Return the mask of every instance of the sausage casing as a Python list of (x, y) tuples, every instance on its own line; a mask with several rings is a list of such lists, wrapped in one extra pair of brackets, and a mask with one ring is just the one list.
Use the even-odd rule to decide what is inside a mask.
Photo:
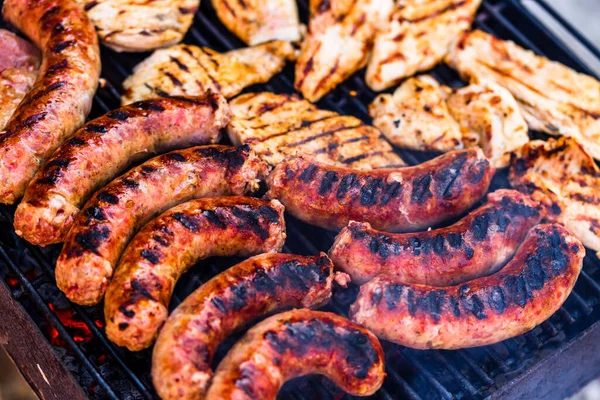
[(101, 66), (97, 35), (93, 25), (79, 5), (70, 0), (5, 0), (3, 7), (3, 14), (6, 21), (14, 25), (34, 42), (43, 52), (43, 61), (35, 84), (19, 105), (0, 136), (0, 203), (12, 204), (23, 195), (27, 185), (41, 165), (74, 131), (82, 125), (91, 109), (93, 96), (98, 85)]
[(289, 213), (303, 221), (328, 229), (340, 230), (351, 220), (368, 222), (376, 229), (387, 231), (413, 231), (423, 229), (466, 211), (485, 194), (495, 171), (479, 148), (448, 153), (414, 167), (365, 171), (330, 166), (301, 158), (288, 159), (276, 167), (266, 180), (269, 188), (267, 196), (281, 201)]
[(215, 145), (175, 151), (156, 157), (131, 170), (113, 181), (94, 195), (78, 215), (66, 239), (56, 265), (56, 278), (58, 287), (74, 302), (80, 304), (95, 304), (100, 301), (111, 278), (119, 258), (130, 239), (139, 228), (162, 212), (180, 203), (202, 197), (240, 195), (258, 188), (258, 179), (267, 167), (245, 146), (237, 148)]
[(219, 365), (206, 397), (211, 400), (242, 399), (252, 399), (275, 400), (280, 387), (289, 379), (299, 376), (316, 373), (325, 375), (345, 391), (356, 396), (366, 396), (375, 393), (381, 386), (385, 377), (382, 347), (376, 337), (367, 330), (336, 314), (300, 309), (275, 315), (261, 322), (251, 329), (247, 333), (230, 351)]
[(406, 346), (421, 349), (455, 349), (492, 344), (527, 332), (543, 322), (559, 309), (570, 293), (581, 270), (585, 251), (579, 240), (561, 225), (547, 224), (534, 227), (517, 251), (513, 259), (501, 270), (490, 276), (476, 279), (457, 286), (437, 287), (414, 284), (406, 284), (381, 275), (362, 286), (356, 301), (350, 308), (351, 318), (384, 339)]
[(367, 223), (352, 222), (337, 235), (329, 254), (336, 267), (349, 274), (355, 283), (362, 284), (380, 274), (385, 275), (406, 283), (416, 283), (437, 286), (453, 285), (493, 273), (503, 266), (514, 253), (532, 227), (538, 224), (542, 218), (541, 207), (529, 197), (516, 191), (502, 189), (489, 194), (487, 203), (469, 214), (454, 225), (444, 228), (423, 232), (408, 234), (392, 234), (375, 230)]
[(171, 208), (148, 224), (137, 233), (124, 252), (114, 276), (107, 290), (104, 302), (107, 336), (116, 344), (137, 351), (150, 346), (168, 315), (168, 306), (175, 285), (181, 274), (201, 259), (216, 256), (249, 256), (257, 254), (280, 251), (285, 241), (284, 207), (277, 200), (267, 201), (248, 197), (232, 196), (200, 199), (190, 201)]
[(46, 245), (62, 241), (81, 208), (92, 194), (134, 163), (153, 154), (190, 146), (217, 142), (220, 138), (220, 129), (229, 123), (230, 111), (224, 97), (210, 92), (206, 97), (188, 98), (166, 98), (143, 101), (115, 110), (86, 124), (72, 138), (62, 145), (38, 172), (26, 191), (23, 201), (17, 208), (14, 225), (17, 233), (33, 244)]
[(222, 272), (196, 290), (177, 307), (169, 317), (158, 337), (154, 348), (152, 364), (152, 377), (157, 392), (162, 399), (203, 399), (212, 375), (211, 360), (220, 342), (233, 332), (255, 318), (286, 307), (316, 307), (329, 301), (335, 276), (331, 260), (323, 253), (317, 256), (306, 256), (272, 253), (253, 257)]

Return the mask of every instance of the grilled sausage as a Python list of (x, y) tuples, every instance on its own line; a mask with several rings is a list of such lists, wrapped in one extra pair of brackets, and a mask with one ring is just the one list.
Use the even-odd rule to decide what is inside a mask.
[(169, 302), (175, 285), (181, 274), (201, 259), (214, 256), (245, 256), (280, 251), (285, 241), (285, 223), (283, 217), (284, 208), (277, 200), (267, 201), (253, 198), (233, 196), (193, 200), (170, 209), (144, 227), (132, 240), (123, 254), (113, 279), (107, 289), (104, 305), (107, 336), (115, 343), (132, 351), (138, 351), (150, 346), (167, 317)]
[(316, 373), (325, 375), (345, 391), (356, 396), (366, 396), (375, 393), (381, 386), (385, 377), (382, 347), (376, 337), (367, 330), (338, 315), (332, 313), (304, 310), (290, 311), (272, 316), (253, 327), (230, 351), (217, 368), (212, 384), (209, 388), (207, 398), (212, 400), (241, 399), (276, 399), (278, 391), (287, 380), (299, 376)]
[(100, 301), (110, 280), (121, 253), (135, 232), (147, 222), (165, 210), (178, 204), (195, 198), (224, 195), (240, 195), (258, 188), (257, 179), (267, 167), (246, 147), (234, 148), (214, 145), (198, 147), (169, 153), (156, 157), (133, 169), (113, 181), (91, 198), (76, 219), (66, 239), (56, 264), (56, 278), (58, 287), (74, 302), (80, 304), (95, 304)]
[(162, 399), (196, 399), (203, 398), (212, 375), (211, 364), (212, 358), (220, 342), (233, 332), (258, 317), (286, 307), (316, 307), (328, 302), (332, 294), (332, 282), (345, 276), (333, 273), (333, 265), (325, 253), (315, 256), (302, 256), (286, 254), (265, 254), (253, 257), (217, 275), (194, 292), (172, 312), (159, 335), (154, 348), (152, 364), (152, 377), (157, 392)]
[(16, 210), (14, 226), (17, 233), (33, 244), (46, 245), (62, 241), (81, 208), (92, 194), (134, 163), (155, 153), (201, 144), (214, 143), (220, 139), (220, 130), (229, 122), (230, 110), (225, 100), (221, 95), (209, 93), (206, 97), (194, 98), (168, 98), (143, 101), (116, 110), (88, 123), (60, 148), (39, 171), (27, 189), (23, 201)]
[(425, 228), (466, 211), (485, 194), (495, 171), (479, 148), (448, 153), (417, 166), (398, 169), (381, 169), (370, 171), (359, 171), (346, 168), (334, 167), (301, 158), (289, 159), (276, 167), (266, 180), (269, 187), (267, 196), (281, 201), (289, 213), (305, 222), (328, 229), (341, 229), (351, 220), (368, 222), (376, 229), (387, 231), (413, 231)]
[(402, 283), (391, 278), (380, 276), (362, 286), (356, 301), (350, 308), (350, 315), (353, 320), (369, 329), (381, 338), (406, 346), (421, 349), (455, 349), (492, 344), (527, 332), (543, 322), (559, 309), (570, 293), (581, 270), (585, 251), (579, 240), (559, 224), (538, 225), (532, 229), (512, 260), (502, 269), (493, 275), (473, 280), (458, 286), (438, 287)]
[(503, 266), (514, 253), (532, 227), (538, 224), (542, 218), (541, 207), (528, 196), (513, 190), (499, 190), (488, 195), (488, 203), (472, 212), (457, 223), (450, 227), (412, 234), (392, 234), (374, 230), (369, 224), (351, 221), (337, 236), (329, 254), (335, 265), (352, 277), (353, 282), (362, 284), (381, 274), (391, 277), (406, 283), (416, 283), (437, 286), (453, 285), (493, 273)]
[(86, 16), (84, 11), (76, 2), (69, 0), (5, 0), (3, 8), (4, 18), (23, 32), (43, 51), (43, 62), (34, 86), (19, 105), (0, 136), (0, 203), (12, 204), (23, 195), (25, 188), (43, 162), (78, 128), (83, 124), (92, 106), (92, 99), (98, 84), (100, 72), (100, 59), (97, 35), (93, 25)]

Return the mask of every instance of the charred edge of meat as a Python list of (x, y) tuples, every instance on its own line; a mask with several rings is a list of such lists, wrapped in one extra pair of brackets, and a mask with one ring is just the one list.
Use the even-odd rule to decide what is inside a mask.
[(89, 227), (88, 227), (83, 231), (76, 234), (75, 239), (76, 245), (70, 247), (66, 257), (70, 258), (80, 256), (86, 251), (90, 251), (99, 256), (98, 248), (110, 235), (110, 228), (104, 225), (94, 225)]

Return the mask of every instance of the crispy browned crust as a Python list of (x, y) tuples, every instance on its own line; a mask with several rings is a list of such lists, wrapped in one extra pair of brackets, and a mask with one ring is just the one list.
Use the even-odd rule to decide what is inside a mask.
[(328, 229), (341, 229), (351, 220), (368, 222), (376, 229), (387, 231), (414, 231), (428, 227), (466, 211), (484, 195), (495, 172), (479, 148), (448, 153), (414, 167), (365, 171), (330, 166), (301, 158), (289, 159), (276, 167), (266, 180), (269, 187), (267, 196), (281, 201), (289, 213), (306, 222)]
[(245, 146), (238, 148), (214, 145), (197, 147), (168, 153), (154, 158), (133, 169), (113, 181), (94, 195), (78, 215), (65, 240), (65, 244), (57, 260), (56, 273), (57, 285), (71, 300), (79, 304), (95, 304), (101, 300), (121, 254), (134, 233), (147, 222), (162, 212), (180, 203), (202, 197), (233, 195), (240, 195), (257, 189), (257, 180), (266, 166)]
[(93, 193), (131, 165), (154, 154), (178, 148), (217, 142), (220, 138), (220, 131), (229, 121), (230, 115), (229, 108), (224, 98), (217, 94), (209, 93), (206, 97), (156, 99), (143, 101), (117, 109), (84, 125), (75, 135), (61, 146), (38, 172), (26, 190), (23, 200), (17, 209), (14, 223), (16, 232), (33, 244), (46, 245), (62, 241), (81, 208)]
[(26, 186), (42, 163), (52, 154), (57, 147), (82, 125), (91, 108), (93, 96), (98, 84), (100, 71), (100, 59), (98, 41), (94, 27), (83, 11), (75, 2), (68, 0), (6, 0), (3, 7), (4, 18), (23, 32), (43, 51), (43, 62), (33, 88), (25, 97), (7, 124), (0, 139), (0, 202), (12, 204), (23, 195)]
[(510, 262), (501, 270), (490, 276), (473, 280), (457, 286), (439, 287), (403, 283), (388, 277), (378, 277), (362, 286), (356, 302), (350, 308), (351, 318), (372, 331), (381, 338), (406, 346), (422, 349), (432, 348), (451, 349), (488, 345), (525, 333), (543, 322), (559, 309), (570, 293), (576, 281), (582, 266), (585, 250), (580, 241), (560, 224), (547, 224), (533, 228)]
[(437, 286), (453, 285), (493, 273), (503, 266), (514, 253), (532, 227), (538, 224), (542, 218), (541, 207), (528, 196), (513, 190), (499, 190), (488, 195), (488, 203), (472, 212), (455, 224), (445, 228), (410, 234), (392, 234), (373, 229), (369, 224), (351, 221), (338, 235), (329, 253), (336, 267), (349, 274), (355, 283), (362, 284), (379, 275), (385, 275), (406, 283), (416, 283)]
[(385, 377), (383, 349), (375, 336), (367, 330), (338, 315), (332, 313), (304, 310), (290, 311), (272, 316), (253, 327), (230, 351), (217, 368), (213, 382), (207, 394), (208, 399), (216, 400), (237, 399), (252, 399), (275, 400), (281, 386), (288, 380), (298, 376), (316, 373), (325, 375), (350, 395), (365, 396), (375, 393), (381, 386)]
[(152, 370), (153, 381), (158, 394), (163, 400), (176, 399), (194, 399), (203, 398), (213, 373), (211, 367), (212, 358), (221, 341), (235, 331), (256, 318), (287, 307), (316, 307), (327, 302), (330, 298), (334, 278), (333, 265), (325, 253), (315, 256), (302, 256), (286, 254), (265, 254), (253, 257), (219, 274), (196, 290), (178, 306), (168, 319), (158, 338), (153, 353)]
[(107, 337), (120, 346), (126, 346), (129, 350), (138, 351), (150, 346), (167, 318), (169, 302), (176, 282), (185, 271), (201, 259), (217, 256), (247, 256), (280, 251), (285, 241), (285, 222), (283, 216), (284, 208), (276, 199), (270, 202), (248, 197), (232, 196), (192, 200), (170, 209), (145, 226), (132, 240), (123, 254), (114, 277), (107, 290), (104, 305)]

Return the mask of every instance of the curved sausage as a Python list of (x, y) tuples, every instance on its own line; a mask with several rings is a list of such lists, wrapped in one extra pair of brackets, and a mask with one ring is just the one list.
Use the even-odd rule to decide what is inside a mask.
[(118, 109), (88, 123), (60, 148), (38, 172), (26, 190), (25, 195), (15, 214), (14, 225), (17, 233), (33, 244), (46, 245), (62, 241), (82, 207), (92, 194), (134, 163), (153, 154), (190, 146), (218, 142), (220, 138), (220, 129), (227, 125), (230, 117), (230, 110), (224, 98), (217, 94), (209, 93), (206, 97), (188, 98), (166, 98), (143, 101)]
[(526, 195), (513, 190), (498, 190), (488, 195), (488, 203), (472, 212), (455, 224), (445, 228), (410, 234), (392, 234), (375, 230), (369, 224), (351, 221), (337, 236), (329, 254), (336, 267), (349, 274), (355, 283), (362, 284), (381, 274), (406, 283), (416, 283), (437, 286), (453, 285), (493, 273), (503, 266), (514, 253), (532, 227), (538, 224), (542, 218), (540, 206)]
[(354, 396), (367, 396), (376, 392), (381, 386), (385, 377), (383, 350), (377, 338), (367, 330), (336, 314), (303, 309), (290, 311), (272, 316), (253, 327), (230, 351), (218, 366), (212, 384), (209, 388), (206, 398), (212, 400), (241, 399), (276, 399), (278, 391), (285, 382), (295, 377), (316, 373), (325, 375), (345, 391)]
[(92, 100), (98, 84), (101, 66), (97, 35), (93, 25), (79, 5), (72, 0), (5, 0), (3, 8), (4, 18), (31, 39), (43, 52), (43, 61), (34, 86), (19, 105), (0, 136), (0, 203), (12, 204), (23, 195), (26, 186), (46, 159), (78, 128), (82, 125), (92, 106)]
[(216, 197), (189, 201), (170, 209), (144, 227), (132, 240), (123, 254), (113, 279), (108, 287), (104, 302), (107, 337), (120, 346), (125, 346), (133, 352), (151, 346), (160, 328), (168, 316), (168, 307), (174, 287), (181, 274), (201, 259), (216, 256), (248, 256), (270, 252), (280, 252), (286, 237), (283, 213), (285, 208), (276, 200), (268, 201), (247, 197)]
[(350, 220), (369, 222), (376, 229), (387, 231), (413, 231), (423, 229), (466, 211), (487, 192), (494, 170), (479, 148), (448, 153), (417, 166), (397, 169), (380, 169), (369, 171), (362, 171), (331, 166), (301, 158), (288, 159), (276, 167), (266, 180), (269, 188), (267, 196), (281, 201), (289, 213), (305, 222), (328, 229), (338, 230), (347, 225)]
[(280, 309), (290, 307), (317, 307), (328, 302), (332, 294), (333, 281), (344, 277), (333, 273), (333, 265), (325, 253), (315, 256), (304, 256), (285, 254), (265, 254), (253, 257), (222, 272), (196, 290), (172, 312), (159, 335), (154, 348), (152, 364), (152, 377), (157, 392), (162, 399), (202, 399), (213, 374), (211, 367), (212, 358), (221, 341), (235, 331), (254, 319)]
[(362, 286), (356, 301), (350, 308), (350, 315), (353, 320), (369, 329), (381, 338), (406, 346), (421, 349), (453, 349), (489, 345), (525, 333), (543, 322), (559, 309), (570, 293), (581, 270), (585, 251), (579, 240), (561, 225), (539, 225), (532, 229), (512, 260), (502, 269), (493, 275), (473, 280), (457, 286), (439, 287), (403, 283), (381, 275)]
[(56, 278), (58, 287), (75, 303), (88, 305), (98, 303), (104, 294), (120, 256), (128, 242), (137, 230), (154, 217), (177, 204), (197, 198), (215, 196), (240, 195), (258, 188), (257, 178), (262, 175), (266, 167), (246, 146), (235, 148), (215, 145), (192, 148), (173, 152), (153, 158), (116, 179), (92, 197), (77, 217), (66, 239), (56, 265)]

